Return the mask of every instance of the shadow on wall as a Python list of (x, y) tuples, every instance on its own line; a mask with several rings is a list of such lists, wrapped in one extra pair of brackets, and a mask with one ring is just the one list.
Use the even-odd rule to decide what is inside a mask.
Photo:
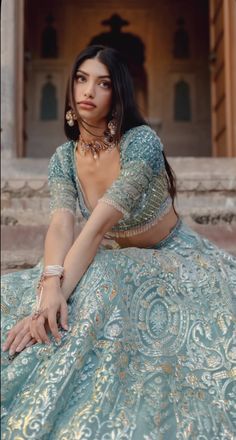
[(145, 59), (145, 46), (140, 37), (131, 33), (126, 32), (122, 32), (121, 28), (130, 24), (129, 22), (117, 14), (113, 14), (109, 19), (105, 19), (100, 23), (104, 26), (110, 26), (110, 31), (102, 33), (93, 37), (88, 44), (102, 44), (116, 49), (122, 53), (127, 63), (134, 82), (134, 86), (137, 99), (140, 109), (144, 115), (147, 115), (148, 105), (148, 91), (147, 76), (144, 65)]

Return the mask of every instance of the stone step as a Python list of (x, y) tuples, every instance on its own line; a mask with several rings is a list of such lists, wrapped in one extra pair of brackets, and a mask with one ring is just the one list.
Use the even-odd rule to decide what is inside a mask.
[[(175, 205), (177, 210), (181, 216), (194, 220), (197, 223), (217, 223), (221, 221), (228, 223), (236, 222), (236, 191), (225, 194), (219, 193), (217, 192), (213, 194), (205, 193), (179, 193), (176, 199)], [(35, 196), (31, 197), (11, 195), (3, 193), (1, 199), (2, 212), (1, 215), (1, 223), (7, 225), (15, 224), (34, 225), (48, 224), (50, 219), (49, 210), (49, 196), (45, 197)], [(78, 217), (80, 220), (81, 216), (78, 211)]]

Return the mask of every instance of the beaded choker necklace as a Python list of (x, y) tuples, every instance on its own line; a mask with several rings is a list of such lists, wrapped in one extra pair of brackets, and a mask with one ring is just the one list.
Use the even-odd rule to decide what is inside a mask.
[(85, 155), (89, 150), (92, 154), (95, 161), (98, 157), (100, 151), (110, 151), (114, 149), (117, 145), (117, 143), (113, 141), (112, 137), (108, 135), (105, 134), (103, 140), (97, 140), (85, 141), (80, 134), (78, 144), (80, 147), (82, 155)]

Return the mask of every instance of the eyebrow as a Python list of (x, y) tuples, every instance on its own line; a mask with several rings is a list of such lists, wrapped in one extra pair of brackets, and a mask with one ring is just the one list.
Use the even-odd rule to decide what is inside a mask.
[[(80, 72), (87, 76), (89, 76), (89, 74), (80, 69), (78, 69), (76, 73)], [(100, 75), (102, 76), (98, 76), (98, 78), (110, 78), (110, 75)]]

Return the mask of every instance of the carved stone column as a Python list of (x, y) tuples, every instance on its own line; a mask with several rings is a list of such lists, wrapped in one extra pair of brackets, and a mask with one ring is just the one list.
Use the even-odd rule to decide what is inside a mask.
[(225, 44), (225, 73), (226, 91), (225, 91), (227, 99), (226, 104), (227, 132), (227, 156), (236, 156), (236, 112), (235, 114), (236, 106), (236, 81), (235, 77), (236, 57), (235, 36), (236, 38), (236, 2), (233, 0), (228, 0), (223, 3), (224, 9), (224, 22)]
[(1, 17), (2, 21), (1, 26), (1, 98), (2, 102), (1, 123), (1, 142), (2, 150), (7, 157), (22, 157), (24, 148), (23, 135), (23, 77), (24, 55), (24, 0), (2, 0), (1, 13)]

